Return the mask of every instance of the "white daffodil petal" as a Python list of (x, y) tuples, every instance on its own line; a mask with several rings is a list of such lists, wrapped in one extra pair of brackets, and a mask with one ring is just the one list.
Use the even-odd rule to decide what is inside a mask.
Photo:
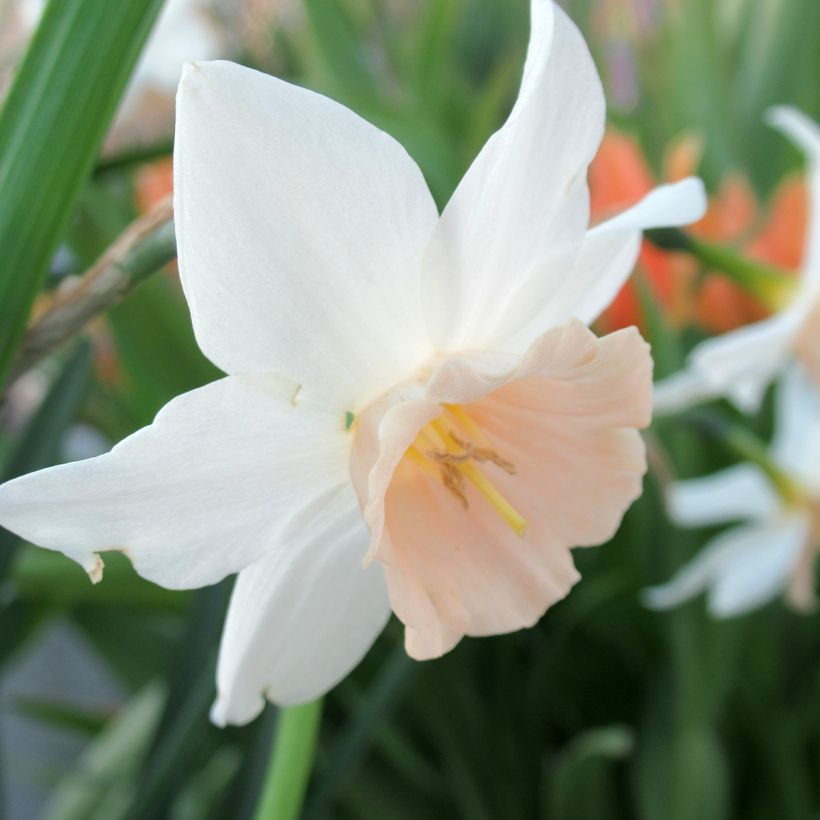
[(820, 286), (820, 128), (817, 123), (795, 108), (784, 106), (771, 108), (767, 113), (768, 121), (791, 139), (805, 154), (808, 162), (809, 214), (809, 222), (807, 226), (806, 243), (802, 266), (804, 279), (813, 286)]
[(704, 215), (708, 204), (703, 182), (698, 178), (690, 177), (674, 183), (661, 185), (652, 190), (634, 206), (590, 230), (590, 235), (612, 231), (642, 230), (661, 227), (684, 226), (696, 221)]
[(645, 605), (653, 609), (664, 610), (676, 607), (693, 598), (708, 588), (717, 576), (727, 566), (731, 567), (738, 535), (742, 528), (733, 528), (713, 539), (693, 558), (679, 569), (677, 573), (666, 583), (644, 589), (641, 597)]
[(377, 563), (364, 568), (362, 561), (370, 538), (351, 486), (344, 487), (302, 531), (294, 534), (276, 553), (259, 561), (240, 573), (234, 590), (223, 635), (217, 673), (218, 696), (211, 715), (217, 725), (246, 723), (261, 711), (265, 697), (282, 706), (306, 702), (327, 692), (357, 664), (385, 625), (390, 612), (383, 572)]
[(809, 536), (810, 522), (805, 516), (793, 516), (772, 522), (764, 526), (732, 531), (734, 535), (731, 560), (727, 562), (714, 580), (709, 597), (709, 610), (717, 617), (732, 617), (752, 610), (770, 601), (784, 590)]
[(32, 473), (0, 486), (0, 524), (36, 545), (66, 553), (98, 576), (101, 566), (94, 553), (109, 550), (124, 550), (142, 576), (170, 588), (190, 588), (212, 583), (245, 567), (265, 554), (289, 528), (299, 529), (347, 479), (349, 436), (344, 431), (344, 420), (296, 406), (266, 383), (229, 377), (177, 397), (162, 409), (153, 423), (127, 438), (105, 455)]
[(531, 37), (519, 97), (505, 125), (487, 142), (448, 203), (431, 241), (423, 273), (425, 309), (432, 337), (441, 351), (504, 347), (504, 342), (540, 311), (572, 267), (588, 225), (588, 194), (585, 171), (600, 143), (604, 122), (604, 99), (596, 69), (583, 38), (566, 14), (550, 0), (531, 0)]
[(175, 210), (180, 269), (198, 341), (204, 352), (227, 373), (276, 372), (293, 379), (342, 410), (355, 410), (400, 379), (408, 377), (429, 354), (430, 347), (421, 311), (418, 278), (422, 256), (438, 214), (420, 171), (400, 145), (344, 107), (323, 96), (228, 62), (187, 65), (178, 93), (175, 156)]
[(692, 402), (723, 395), (732, 400), (742, 411), (753, 412), (758, 408), (768, 385), (788, 358), (792, 342), (803, 318), (803, 309), (798, 303), (781, 313), (759, 322), (702, 342), (691, 352), (685, 370), (659, 382), (655, 387), (655, 408), (661, 412), (679, 411), (686, 408), (688, 399)]
[(674, 184), (661, 186), (652, 191), (636, 205), (618, 216), (599, 225), (588, 232), (575, 262), (571, 276), (565, 277), (547, 304), (542, 314), (536, 317), (531, 326), (515, 337), (519, 344), (526, 344), (532, 333), (543, 332), (543, 328), (575, 317), (588, 324), (595, 320), (612, 301), (632, 272), (639, 252), (643, 230), (653, 227), (683, 225), (699, 219), (706, 210), (706, 197), (702, 182), (698, 179), (690, 178)]
[(641, 231), (589, 232), (576, 259), (571, 276), (566, 277), (540, 312), (505, 342), (505, 349), (522, 353), (545, 328), (561, 324), (572, 318), (578, 318), (587, 325), (607, 306), (633, 270), (641, 246)]
[(768, 122), (790, 138), (806, 155), (810, 160), (820, 162), (820, 128), (817, 123), (798, 109), (791, 106), (773, 106), (766, 113), (766, 118)]
[(553, 321), (560, 321), (573, 316), (590, 325), (610, 303), (632, 273), (640, 250), (642, 235), (640, 230), (626, 230), (600, 231), (596, 229), (588, 233), (578, 256), (571, 276), (567, 278), (550, 306), (549, 312)]
[(687, 368), (677, 372), (655, 384), (653, 388), (653, 417), (681, 412), (697, 404), (714, 399), (721, 395), (721, 391), (709, 382), (703, 373), (692, 368)]
[(667, 510), (671, 519), (681, 526), (700, 527), (743, 520), (762, 520), (775, 515), (780, 506), (779, 497), (767, 478), (757, 467), (747, 463), (739, 464), (705, 477), (671, 483), (666, 494)]
[(756, 411), (770, 382), (788, 358), (791, 344), (802, 317), (802, 311), (788, 309), (770, 318), (701, 343), (690, 355), (690, 366), (704, 374), (708, 384), (728, 397), (742, 410), (749, 412)]
[(777, 595), (784, 587), (808, 534), (809, 522), (803, 515), (790, 517), (731, 529), (713, 539), (666, 584), (646, 589), (643, 596), (645, 603), (652, 608), (666, 609), (675, 607), (706, 589), (710, 589), (709, 609), (717, 617), (729, 617), (754, 609)]
[(793, 475), (807, 490), (820, 492), (820, 392), (798, 364), (792, 364), (781, 378), (776, 392), (775, 427), (771, 450), (775, 463), (788, 474)]

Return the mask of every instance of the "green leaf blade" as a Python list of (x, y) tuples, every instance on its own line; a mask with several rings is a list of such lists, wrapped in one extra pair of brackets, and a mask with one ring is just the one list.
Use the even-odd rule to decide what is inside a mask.
[(81, 188), (88, 177), (131, 72), (163, 0), (124, 0), (115, 4), (104, 0), (76, 0), (70, 3), (50, 2), (0, 114), (0, 190), (3, 200), (0, 224), (0, 379), (6, 374), (33, 302), (53, 254), (68, 223)]

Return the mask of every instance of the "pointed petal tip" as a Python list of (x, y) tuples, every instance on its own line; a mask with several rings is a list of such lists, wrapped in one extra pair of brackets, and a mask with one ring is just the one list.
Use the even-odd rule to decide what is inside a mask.
[(197, 82), (198, 78), (201, 73), (201, 69), (202, 63), (189, 61), (183, 64), (178, 90), (180, 92), (189, 90), (194, 83)]
[(786, 105), (775, 105), (766, 109), (763, 116), (764, 122), (772, 127), (787, 133), (799, 125), (811, 124), (812, 120), (800, 110), (794, 106)]
[(378, 549), (378, 544), (371, 544), (371, 545), (367, 552), (363, 557), (361, 565), (363, 569), (367, 569), (373, 562), (375, 560)]
[(779, 105), (768, 108), (764, 115), (765, 122), (782, 133), (795, 143), (797, 147), (815, 161), (820, 163), (820, 128), (814, 120), (796, 107), (785, 105)]
[(677, 182), (660, 185), (653, 189), (635, 205), (612, 218), (601, 223), (592, 230), (596, 232), (616, 230), (643, 230), (657, 228), (685, 226), (697, 221), (706, 213), (708, 200), (703, 182), (699, 177), (688, 177)]
[(213, 704), (210, 710), (209, 717), (212, 724), (221, 729), (226, 727), (227, 723), (226, 718), (226, 705), (222, 696), (220, 694)]
[(445, 642), (440, 635), (430, 630), (419, 630), (405, 626), (404, 635), (404, 648), (408, 657), (414, 661), (421, 662), (439, 659), (452, 650), (461, 638), (457, 636), (454, 641)]
[(787, 121), (791, 119), (794, 113), (800, 112), (792, 106), (781, 104), (768, 107), (763, 114), (764, 122), (773, 127), (780, 128), (783, 121)]
[(530, 17), (531, 29), (535, 28), (539, 25), (552, 26), (556, 10), (563, 11), (560, 6), (556, 6), (553, 0), (531, 0), (530, 5)]
[(681, 209), (678, 217), (680, 225), (688, 225), (701, 219), (706, 213), (708, 206), (708, 198), (703, 181), (698, 177), (688, 177), (671, 186), (679, 200)]
[(681, 370), (654, 383), (653, 388), (653, 416), (669, 415), (682, 412), (697, 404), (715, 397), (716, 392), (710, 388), (703, 374), (690, 367)]
[(261, 694), (251, 703), (244, 703), (244, 708), (240, 708), (238, 703), (232, 702), (230, 697), (220, 690), (210, 710), (209, 717), (212, 724), (221, 729), (231, 726), (239, 726), (247, 724), (254, 720), (263, 710), (266, 704), (266, 700)]
[(707, 603), (707, 611), (712, 618), (718, 620), (723, 620), (740, 616), (744, 614), (755, 607), (746, 603), (726, 602), (723, 601), (713, 593), (708, 596)]
[(669, 600), (668, 592), (663, 585), (644, 588), (640, 593), (640, 600), (644, 607), (656, 611), (661, 611), (669, 609), (674, 606), (674, 602)]
[(91, 560), (83, 565), (93, 585), (95, 585), (102, 581), (104, 570), (104, 562), (100, 555), (94, 554)]
[(183, 63), (178, 93), (201, 89), (203, 83), (209, 79), (213, 79), (218, 72), (235, 67), (241, 67), (231, 62), (223, 60), (206, 60), (202, 61), (191, 61)]

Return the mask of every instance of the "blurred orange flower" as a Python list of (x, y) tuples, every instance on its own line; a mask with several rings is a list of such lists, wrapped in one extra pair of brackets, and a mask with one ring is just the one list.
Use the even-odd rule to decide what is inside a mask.
[[(760, 207), (746, 178), (740, 174), (731, 174), (724, 179), (704, 218), (689, 229), (693, 235), (719, 243), (735, 245), (751, 258), (789, 270), (797, 269), (801, 257), (807, 217), (806, 187), (802, 178), (791, 178), (780, 184), (765, 213)], [(699, 282), (697, 262), (684, 254), (661, 250), (645, 240), (637, 264), (659, 305), (673, 324), (697, 323), (710, 331), (720, 333), (762, 318), (768, 313), (766, 307), (728, 278), (712, 270)], [(635, 203), (657, 184), (636, 140), (610, 127), (589, 170), (592, 219), (599, 221), (616, 211)], [(604, 333), (635, 324), (642, 327), (642, 312), (635, 281), (629, 280), (597, 324)], [(698, 165), (702, 147), (699, 138), (688, 135), (681, 138), (670, 148), (664, 163), (666, 181), (673, 182), (693, 173)]]
[(173, 192), (173, 171), (172, 160), (170, 156), (156, 160), (141, 167), (134, 176), (134, 193), (136, 207), (140, 213), (145, 213)]

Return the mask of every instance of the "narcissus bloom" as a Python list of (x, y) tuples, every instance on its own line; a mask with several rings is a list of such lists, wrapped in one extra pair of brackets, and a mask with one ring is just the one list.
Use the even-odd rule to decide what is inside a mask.
[(741, 408), (750, 411), (757, 408), (768, 385), (793, 356), (800, 360), (815, 381), (820, 385), (820, 127), (797, 110), (781, 107), (770, 111), (770, 121), (788, 135), (805, 153), (808, 161), (809, 215), (806, 244), (801, 275), (793, 284), (786, 280), (776, 294), (787, 296), (781, 309), (767, 319), (701, 343), (691, 353), (685, 370), (657, 384), (655, 398), (656, 411), (671, 412), (683, 409), (696, 402), (725, 395)]
[(239, 572), (226, 624), (218, 669), (217, 722), (245, 722), (261, 710), (265, 696), (284, 704), (308, 700), (329, 689), (361, 658), (393, 610), (405, 624), (407, 652), (419, 660), (445, 654), (465, 635), (499, 634), (532, 624), (578, 580), (569, 549), (610, 538), (640, 488), (646, 460), (639, 432), (651, 416), (651, 359), (635, 328), (598, 339), (586, 327), (619, 289), (635, 261), (643, 226), (689, 222), (704, 211), (703, 187), (695, 179), (657, 190), (630, 212), (589, 231), (586, 169), (603, 134), (604, 100), (593, 62), (577, 29), (551, 1), (532, 2), (532, 35), (519, 98), (505, 126), (487, 142), (440, 217), (418, 167), (392, 138), (325, 97), (230, 63), (189, 65), (179, 87), (175, 155), (175, 207), (180, 271), (199, 346), (228, 376), (173, 400), (154, 421), (101, 457), (38, 472), (0, 487), (0, 522), (36, 544), (67, 553), (98, 579), (103, 569), (98, 551), (122, 549), (144, 577), (173, 588), (201, 586)]
[(776, 431), (771, 450), (771, 465), (767, 471), (750, 463), (740, 464), (704, 478), (678, 482), (668, 489), (668, 509), (673, 520), (686, 527), (703, 527), (735, 522), (742, 522), (717, 536), (667, 584), (647, 590), (646, 602), (656, 608), (671, 608), (707, 589), (709, 609), (717, 618), (738, 615), (761, 606), (785, 590), (790, 603), (799, 610), (810, 610), (815, 604), (813, 567), (820, 543), (820, 400), (816, 389), (794, 365), (786, 372), (778, 389)]

